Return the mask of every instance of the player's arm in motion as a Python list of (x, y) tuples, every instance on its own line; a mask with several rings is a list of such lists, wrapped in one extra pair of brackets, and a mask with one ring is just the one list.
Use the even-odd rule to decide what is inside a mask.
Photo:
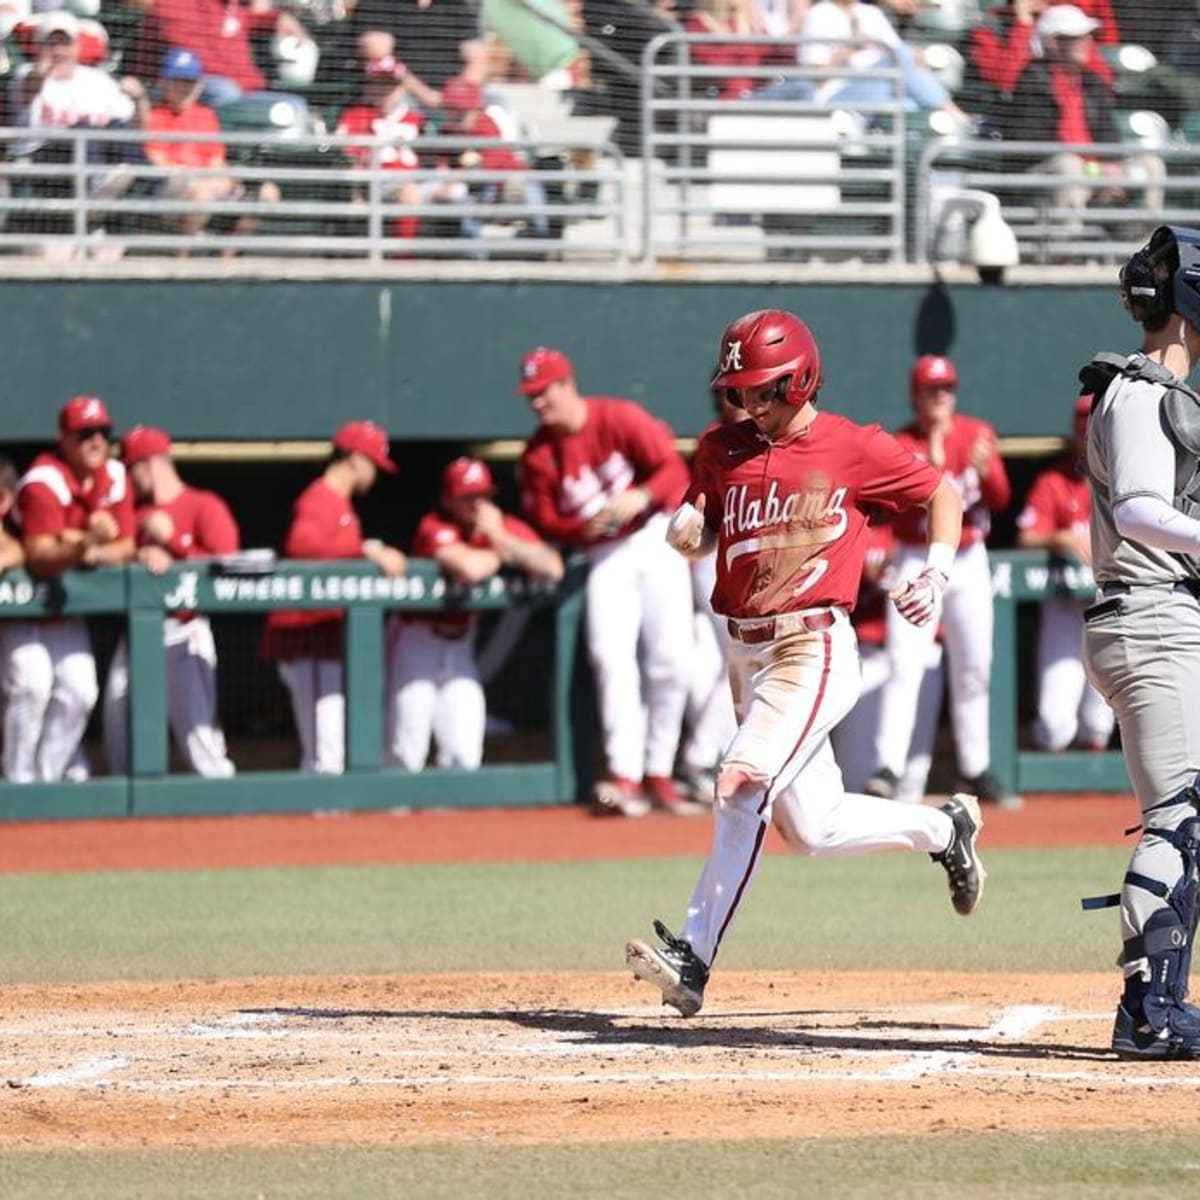
[(933, 620), (939, 611), (942, 595), (947, 585), (961, 535), (963, 511), (961, 500), (953, 486), (944, 475), (925, 506), (928, 517), (928, 546), (926, 566), (916, 577), (896, 588), (889, 594), (899, 613), (911, 623), (922, 626)]
[(673, 513), (668, 526), (667, 535), (668, 544), (687, 559), (702, 558), (713, 551), (717, 542), (717, 533), (706, 524), (705, 514), (707, 501), (705, 492), (700, 492), (695, 498), (695, 504), (685, 500)]
[(532, 528), (515, 518), (508, 517), (495, 505), (485, 500), (480, 506), (475, 527), (488, 538), (492, 549), (499, 557), (503, 565), (517, 568), (533, 577), (558, 582), (563, 578), (565, 568), (561, 555), (557, 549), (543, 541)]

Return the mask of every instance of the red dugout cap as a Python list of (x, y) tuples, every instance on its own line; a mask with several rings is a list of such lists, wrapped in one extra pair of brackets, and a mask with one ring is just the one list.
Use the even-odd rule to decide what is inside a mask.
[(388, 473), (395, 473), (398, 469), (397, 464), (388, 455), (389, 444), (386, 432), (372, 421), (366, 420), (347, 423), (340, 427), (333, 439), (334, 448), (347, 453), (359, 452), (363, 454), (382, 470)]
[(956, 388), (959, 382), (957, 371), (952, 361), (947, 357), (935, 355), (925, 355), (917, 359), (912, 368), (909, 391), (914, 392), (921, 387), (931, 386)]
[(121, 458), (127, 466), (158, 455), (168, 455), (171, 451), (171, 440), (165, 432), (156, 428), (138, 425), (132, 428), (125, 434), (121, 444)]
[(113, 423), (103, 399), (93, 395), (81, 395), (72, 398), (67, 401), (60, 412), (59, 419), (59, 430), (65, 433), (94, 428), (111, 428)]
[(442, 496), (447, 499), (459, 499), (473, 496), (493, 494), (496, 490), (492, 475), (488, 466), (483, 460), (467, 457), (461, 457), (448, 464), (443, 475), (442, 484)]
[(539, 394), (552, 384), (573, 377), (574, 369), (570, 360), (563, 352), (547, 347), (538, 347), (528, 352), (521, 360), (521, 381), (516, 390), (527, 396), (533, 396)]

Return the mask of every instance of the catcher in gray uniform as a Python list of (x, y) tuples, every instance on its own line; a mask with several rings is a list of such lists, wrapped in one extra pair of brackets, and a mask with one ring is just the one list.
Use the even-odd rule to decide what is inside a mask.
[(1200, 892), (1200, 498), (1200, 440), (1200, 396), (1184, 383), (1200, 355), (1200, 231), (1163, 225), (1120, 271), (1122, 302), (1144, 331), (1142, 351), (1132, 355), (1100, 354), (1079, 373), (1085, 392), (1094, 396), (1087, 432), (1085, 464), (1093, 493), (1092, 554), (1099, 600), (1085, 612), (1084, 663), (1088, 678), (1114, 709), (1120, 727), (1125, 760), (1143, 815), (1142, 831), (1119, 895), (1085, 903), (1089, 907), (1120, 903), (1125, 985), (1117, 1010), (1111, 1045), (1120, 1057), (1135, 1059), (1200, 1059), (1200, 1010), (1186, 1002)]

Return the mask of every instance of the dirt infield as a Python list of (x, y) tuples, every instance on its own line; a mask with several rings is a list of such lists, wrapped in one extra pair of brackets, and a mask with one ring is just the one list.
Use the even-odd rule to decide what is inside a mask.
[[(658, 813), (639, 820), (593, 818), (580, 806), (546, 809), (218, 817), (59, 822), (20, 822), (4, 825), (0, 839), (0, 872), (296, 866), (410, 862), (559, 861), (707, 854), (712, 823), (705, 817), (682, 819)], [(985, 848), (1119, 845), (1123, 829), (1139, 819), (1135, 802), (1126, 795), (1070, 796), (1030, 796), (1022, 811), (986, 811)], [(768, 840), (768, 851), (788, 852), (774, 833)]]
[[(687, 1022), (655, 1006), (649, 989), (615, 973), (266, 980), (3, 989), (0, 998), (0, 1149), (465, 1142), (530, 1143), (991, 1131), (1036, 1132), (1133, 1128), (1153, 1091), (1200, 1088), (1200, 1068), (1119, 1063), (1107, 1050), (1112, 1000), (1111, 975), (838, 975), (731, 972), (714, 980), (704, 1014)], [(1179, 1130), (1200, 1129), (1200, 1108), (1171, 1105)]]

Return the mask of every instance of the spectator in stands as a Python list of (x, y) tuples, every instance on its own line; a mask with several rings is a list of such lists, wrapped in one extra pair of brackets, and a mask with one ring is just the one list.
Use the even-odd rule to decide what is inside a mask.
[[(425, 768), (433, 739), (437, 742), (437, 766), (476, 769), (482, 762), (486, 719), (485, 696), (473, 648), (479, 613), (461, 610), (443, 612), (393, 614), (388, 625), (388, 732), (391, 759), (411, 772)], [(518, 518), (502, 511), (493, 500), (496, 489), (486, 462), (464, 456), (451, 462), (444, 471), (437, 508), (422, 516), (412, 546), (412, 557), (432, 558), (450, 581), (468, 586), (483, 583), (508, 566), (533, 578), (558, 582), (565, 572), (561, 555)]]
[[(456, 154), (454, 165), (469, 170), (508, 172), (506, 178), (468, 184), (475, 203), (523, 205), (527, 207), (524, 234), (534, 237), (547, 237), (550, 233), (549, 217), (544, 210), (547, 202), (545, 190), (541, 183), (532, 177), (529, 162), (523, 154), (503, 144), (501, 128), (495, 110), (487, 108), (481, 87), (457, 76), (448, 81), (442, 91), (442, 133), (452, 137), (477, 140), (479, 144)], [(485, 219), (480, 215), (461, 219), (461, 230), (465, 237), (483, 236)]]
[(393, 40), (393, 48), (387, 52), (404, 59), (411, 71), (434, 88), (438, 88), (459, 71), (458, 47), (462, 41), (479, 36), (478, 8), (468, 0), (358, 0), (353, 15), (353, 27), (357, 35), (369, 32), (386, 32)]
[[(974, 73), (984, 85), (1004, 95), (1011, 95), (1020, 76), (1032, 58), (1037, 57), (1041, 49), (1036, 32), (1036, 22), (1044, 11), (1053, 5), (1045, 0), (1006, 0), (987, 9), (982, 21), (971, 33), (969, 55)], [(1119, 32), (1108, 0), (1081, 0), (1077, 7), (1098, 22), (1095, 39), (1090, 44), (1086, 67), (1109, 84), (1113, 73), (1095, 43), (1114, 45), (1119, 42)]]
[(244, 93), (266, 90), (267, 82), (253, 57), (250, 34), (267, 31), (308, 42), (309, 34), (293, 14), (274, 7), (269, 0), (258, 0), (247, 6), (236, 0), (132, 0), (144, 10), (143, 23), (132, 55), (135, 71), (145, 80), (153, 77), (167, 50), (178, 47), (192, 51), (206, 67), (200, 99), (215, 108), (237, 99)]
[[(904, 102), (907, 108), (946, 112), (956, 124), (967, 125), (970, 120), (936, 76), (923, 64), (922, 53), (903, 41), (881, 8), (856, 0), (817, 0), (806, 14), (801, 29), (802, 42), (798, 48), (798, 61), (804, 66), (826, 68), (845, 66), (858, 70), (899, 66), (903, 76)], [(764, 89), (758, 94), (767, 99), (811, 99), (831, 107), (851, 107), (861, 103), (884, 104), (894, 101), (896, 90), (892, 79), (836, 77), (814, 83), (808, 80), (790, 80)]]
[[(187, 236), (196, 236), (207, 228), (212, 215), (209, 205), (237, 200), (246, 194), (241, 182), (230, 176), (209, 173), (226, 166), (226, 148), (220, 140), (209, 142), (147, 141), (144, 151), (152, 165), (177, 169), (157, 190), (165, 199), (195, 202), (198, 208), (177, 218), (166, 218), (173, 230)], [(214, 111), (199, 101), (203, 71), (200, 59), (191, 51), (179, 48), (166, 52), (160, 73), (161, 102), (151, 107), (146, 126), (151, 133), (220, 133), (220, 123)], [(273, 203), (280, 199), (279, 187), (270, 180), (257, 186), (258, 202)], [(257, 227), (257, 218), (244, 214), (234, 222), (233, 233), (248, 236)]]
[(0, 455), (0, 573), (14, 567), (23, 565), (25, 560), (24, 550), (20, 539), (14, 535), (11, 525), (11, 516), (16, 496), (18, 476), (13, 463), (5, 456)]
[[(1087, 66), (1093, 51), (1093, 35), (1100, 23), (1073, 4), (1059, 4), (1045, 9), (1035, 26), (1044, 57), (1031, 60), (1018, 79), (1000, 127), (1006, 140), (1076, 144), (1112, 143), (1120, 140), (1113, 118), (1112, 96), (1108, 85)], [(1054, 193), (1054, 206), (1070, 213), (1062, 219), (1068, 224), (1076, 223), (1089, 204), (1120, 204), (1128, 201), (1127, 180), (1135, 179), (1143, 186), (1145, 207), (1160, 212), (1165, 197), (1160, 183), (1167, 173), (1162, 157), (1148, 152), (1128, 154), (1122, 161), (1106, 160), (1075, 151), (1063, 151), (1033, 165), (1032, 170), (1064, 176), (1066, 183)], [(1109, 181), (1098, 189), (1090, 181)]]
[[(1038, 715), (1033, 729), (1035, 743), (1042, 749), (1060, 752), (1076, 741), (1086, 749), (1106, 749), (1114, 726), (1114, 715), (1108, 704), (1087, 680), (1082, 663), (1083, 612), (1090, 602), (1066, 595), (1051, 595), (1041, 604), (1037, 660), (1039, 688)], [(1068, 451), (1036, 477), (1017, 522), (1020, 547), (1046, 549), (1065, 563), (1091, 567), (1090, 523), (1092, 493), (1079, 465), (1084, 455), (1092, 396), (1081, 396), (1075, 403), (1072, 441)]]
[[(170, 437), (160, 429), (136, 425), (122, 439), (121, 452), (135, 500), (137, 561), (153, 574), (164, 574), (177, 562), (203, 560), (238, 551), (240, 539), (238, 527), (225, 502), (215, 493), (186, 485), (175, 468)], [(166, 662), (167, 718), (175, 743), (191, 770), (207, 778), (226, 778), (236, 774), (217, 715), (216, 646), (208, 617), (179, 609), (164, 618), (163, 629)], [(110, 665), (103, 702), (106, 755), (110, 774), (128, 773), (129, 673), (127, 645), (122, 638)]]
[(395, 84), (402, 85), (404, 92), (418, 105), (431, 110), (439, 105), (441, 98), (439, 90), (426, 83), (407, 63), (400, 60), (396, 55), (396, 43), (393, 34), (377, 31), (368, 31), (358, 35), (357, 42), (358, 68), (367, 76), (382, 81), (389, 78)]
[[(129, 75), (118, 82), (103, 70), (80, 64), (79, 20), (72, 14), (63, 10), (43, 18), (38, 31), (39, 57), (19, 70), (16, 80), (16, 105), (19, 123), (35, 128), (112, 127), (140, 128), (145, 125), (149, 105), (142, 82)], [(110, 149), (98, 143), (89, 147), (89, 161), (125, 164), (89, 177), (88, 191), (93, 195), (116, 196), (122, 194), (135, 178), (127, 163), (142, 160), (140, 144)], [(37, 161), (70, 161), (70, 148), (35, 140), (14, 150), (32, 155)]]
[[(320, 477), (307, 487), (296, 501), (283, 553), (290, 558), (332, 560), (365, 558), (390, 578), (405, 573), (407, 562), (404, 553), (375, 539), (364, 539), (352, 499), (372, 489), (380, 471), (393, 473), (398, 469), (388, 454), (388, 438), (383, 429), (369, 421), (353, 421), (343, 425), (334, 435), (332, 455)], [(289, 694), (301, 747), (300, 770), (328, 774), (342, 774), (345, 760), (345, 710), (343, 680), (343, 613), (339, 610), (297, 611), (273, 611), (267, 618), (261, 652), (264, 658), (274, 659)]]
[[(699, 5), (685, 18), (684, 27), (688, 33), (703, 34), (766, 35), (765, 28), (759, 19), (754, 0), (700, 0)], [(770, 44), (738, 41), (726, 43), (696, 43), (690, 47), (690, 59), (693, 64), (730, 68), (756, 68), (768, 60)], [(737, 99), (755, 90), (765, 81), (752, 75), (713, 77), (710, 82), (700, 75), (694, 82), (719, 99)]]
[[(348, 147), (345, 152), (360, 168), (369, 168), (373, 161), (388, 171), (411, 173), (420, 167), (420, 159), (412, 144), (421, 132), (425, 124), (424, 114), (410, 103), (411, 97), (406, 84), (408, 74), (404, 64), (387, 55), (364, 62), (362, 89), (360, 100), (345, 109), (338, 118), (336, 132), (343, 136), (370, 136), (385, 139), (386, 143), (377, 153), (367, 146)], [(422, 192), (419, 184), (399, 174), (384, 190), (383, 198), (386, 203), (416, 207), (422, 203)], [(389, 236), (410, 239), (417, 235), (419, 216), (406, 215), (390, 219), (388, 225)], [(356, 184), (357, 197), (365, 200), (367, 187)]]

